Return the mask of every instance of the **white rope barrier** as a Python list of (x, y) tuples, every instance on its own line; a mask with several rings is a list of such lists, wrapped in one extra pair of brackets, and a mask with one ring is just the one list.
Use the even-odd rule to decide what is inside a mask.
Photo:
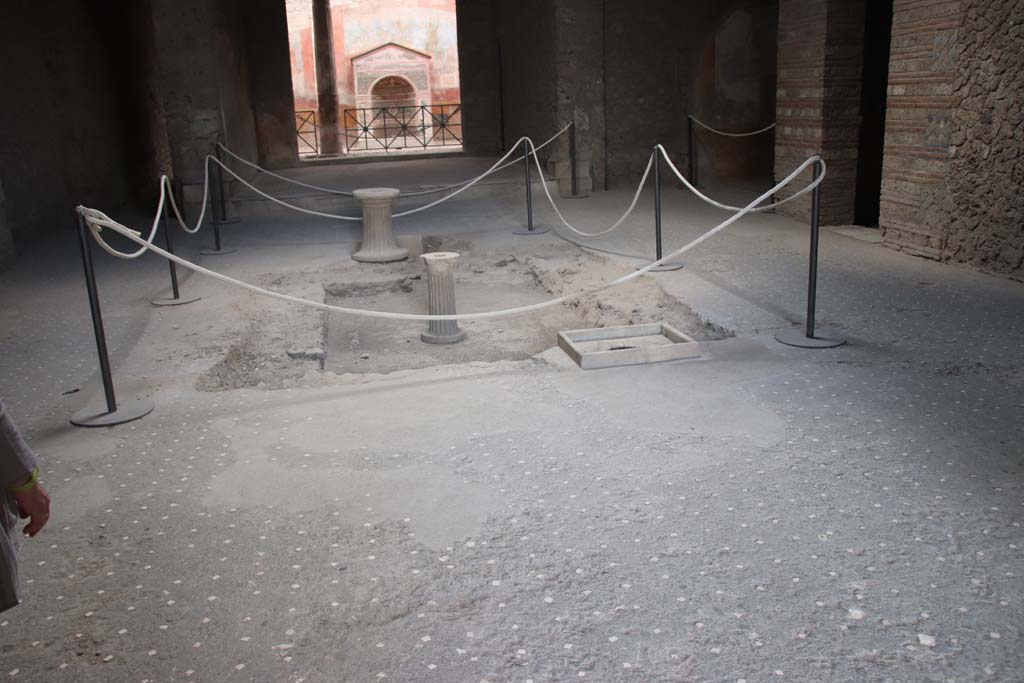
[[(669, 167), (680, 182), (700, 199), (718, 208), (729, 211), (741, 211), (743, 207), (736, 207), (718, 202), (703, 194), (692, 184), (688, 181), (675, 165), (662, 145), (658, 143), (657, 148)], [(770, 204), (750, 209), (752, 213), (768, 211), (787, 203), (811, 191), (816, 184), (812, 184), (781, 200)]]
[[(208, 154), (207, 158), (217, 164), (229, 174), (245, 186), (257, 194), (278, 204), (301, 213), (337, 220), (348, 221), (362, 221), (362, 216), (346, 216), (317, 211), (300, 207), (275, 197), (261, 190), (243, 178), (224, 163), (215, 157)], [(524, 137), (518, 140), (515, 146), (496, 162), (483, 174), (471, 180), (455, 191), (423, 206), (393, 214), (394, 218), (411, 215), (433, 207), (446, 201), (469, 189), (488, 175), (492, 173), (514, 153), (520, 144), (527, 140), (532, 147), (532, 141)]]
[[(209, 191), (210, 185), (209, 170), (210, 166), (208, 159), (204, 161), (204, 181), (203, 196), (200, 214), (194, 228), (190, 228), (185, 222), (183, 215), (180, 210), (175, 199), (173, 191), (168, 192), (168, 196), (171, 208), (180, 227), (189, 234), (195, 234), (201, 229), (205, 216), (209, 201)], [(161, 185), (171, 189), (171, 182), (168, 176), (162, 175), (160, 180)], [(158, 218), (162, 207), (162, 206), (158, 208)], [(163, 189), (161, 193), (163, 196)]]
[[(81, 206), (76, 209), (83, 217), (94, 237), (101, 245), (105, 244), (100, 235), (102, 228), (109, 228), (141, 246), (143, 251), (148, 250), (196, 272), (258, 294), (330, 312), (376, 318), (423, 321), (464, 320), (493, 318), (530, 312), (597, 293), (614, 286), (634, 280), (660, 265), (689, 251), (751, 212), (755, 206), (789, 184), (811, 165), (817, 163), (821, 164), (822, 170), (820, 177), (804, 189), (811, 190), (823, 181), (826, 171), (824, 161), (816, 155), (808, 159), (776, 186), (766, 192), (735, 214), (682, 247), (631, 273), (588, 290), (525, 306), (486, 312), (442, 315), (406, 314), (341, 307), (305, 299), (262, 288), (213, 271), (179, 257), (152, 244), (155, 229), (148, 239), (143, 239), (141, 233), (111, 219), (100, 211)], [(113, 249), (112, 253), (117, 257), (120, 253)], [(120, 258), (133, 258), (121, 254)]]
[[(307, 183), (279, 174), (264, 168), (242, 157), (219, 142), (218, 147), (237, 161), (256, 170), (260, 173), (268, 175), (298, 186), (330, 194), (352, 197), (353, 192), (324, 187)], [(482, 175), (472, 179), (446, 186), (413, 192), (402, 192), (401, 197), (411, 197), (439, 193), (465, 185), (519, 163), (521, 156), (497, 168), (490, 169)], [(535, 148), (535, 152), (541, 150), (567, 131), (573, 124), (569, 123), (542, 144)]]
[(755, 136), (766, 132), (776, 127), (776, 123), (772, 123), (760, 129), (749, 132), (742, 132), (738, 133), (722, 131), (714, 128), (702, 122), (690, 114), (689, 118), (695, 123), (702, 128), (718, 135), (729, 137), (746, 137)]
[(614, 223), (610, 227), (596, 232), (590, 233), (579, 230), (568, 222), (556, 204), (544, 180), (539, 160), (534, 150), (533, 156), (535, 164), (541, 176), (543, 190), (552, 208), (564, 226), (576, 234), (586, 237), (597, 237), (610, 233), (622, 225), (635, 209), (655, 160), (655, 155), (652, 151), (641, 179), (634, 194), (631, 202), (623, 215)]

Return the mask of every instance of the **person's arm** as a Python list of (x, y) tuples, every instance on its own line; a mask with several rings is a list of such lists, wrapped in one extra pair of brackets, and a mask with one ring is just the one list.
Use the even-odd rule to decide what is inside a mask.
[(21, 436), (7, 412), (5, 405), (0, 399), (0, 485), (12, 494), (17, 504), (22, 518), (32, 518), (23, 531), (33, 537), (48, 521), (50, 500), (46, 491), (38, 482), (38, 470), (35, 455)]
[(35, 455), (21, 436), (9, 415), (1, 398), (0, 400), (0, 486), (7, 489), (23, 484), (32, 477), (37, 465)]

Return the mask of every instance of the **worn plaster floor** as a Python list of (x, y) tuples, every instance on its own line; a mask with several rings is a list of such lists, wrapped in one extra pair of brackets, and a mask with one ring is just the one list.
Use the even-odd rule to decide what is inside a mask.
[[(715, 333), (700, 361), (580, 372), (555, 350), (524, 360), (491, 360), (373, 374), (320, 372), (310, 361), (264, 357), (261, 350), (304, 342), (323, 320), (193, 276), (184, 285), (203, 300), (178, 309), (153, 309), (147, 303), (165, 285), (166, 268), (154, 259), (128, 264), (97, 257), (120, 395), (152, 397), (158, 408), (149, 418), (111, 430), (83, 431), (67, 426), (67, 416), (96, 395), (95, 363), (74, 247), (29, 250), (15, 270), (0, 277), (3, 339), (0, 387), (42, 458), (55, 515), (45, 533), (22, 547), (25, 604), (0, 616), (0, 674), (14, 681), (663, 681), (1019, 681), (1022, 662), (1022, 432), (1024, 428), (1024, 288), (1022, 284), (912, 258), (831, 230), (823, 236), (819, 319), (848, 335), (849, 345), (825, 352), (779, 346), (770, 333), (802, 319), (807, 228), (780, 215), (751, 217), (685, 256), (686, 269), (649, 276), (661, 293), (685, 304)], [(351, 250), (355, 228), (320, 221), (249, 220), (224, 230), (238, 252), (202, 263), (248, 280), (310, 296), (323, 295), (323, 282), (295, 275), (335, 269)], [(500, 245), (524, 261), (556, 237), (513, 237), (522, 209), (513, 202), (465, 201), (396, 224), (398, 231)], [(666, 192), (666, 246), (682, 244), (725, 216), (675, 192)], [(650, 253), (651, 217), (646, 200), (632, 220), (597, 247), (629, 255)], [(566, 214), (593, 229), (611, 221), (629, 199), (626, 191), (567, 203)], [(247, 340), (254, 352), (246, 377), (274, 376), (275, 382), (203, 383), (214, 367)], [(639, 261), (602, 253), (623, 274)], [(588, 284), (584, 269), (568, 283)]]

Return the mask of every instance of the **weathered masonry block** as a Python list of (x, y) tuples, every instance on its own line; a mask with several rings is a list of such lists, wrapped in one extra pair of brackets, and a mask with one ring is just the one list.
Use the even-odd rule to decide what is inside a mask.
[[(776, 158), (775, 174), (777, 178), (786, 176), (809, 156), (821, 152), (828, 166), (828, 173), (822, 189), (822, 221), (826, 224), (840, 224), (853, 222), (856, 181), (864, 23), (864, 0), (780, 0), (778, 56)], [(807, 218), (811, 202), (808, 196), (793, 201), (780, 210), (786, 214), (803, 219)], [(810, 180), (809, 170), (805, 177), (780, 194), (784, 198)]]
[(881, 224), (887, 246), (930, 258), (961, 261), (984, 270), (1024, 278), (1024, 128), (1024, 0), (953, 0), (927, 3), (897, 0), (895, 7), (882, 198)]

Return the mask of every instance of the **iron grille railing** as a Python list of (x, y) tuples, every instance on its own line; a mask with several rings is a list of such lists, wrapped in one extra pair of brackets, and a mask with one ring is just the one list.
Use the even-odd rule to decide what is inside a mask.
[(358, 108), (345, 110), (343, 120), (343, 133), (345, 137), (347, 151), (381, 151), (385, 152), (421, 148), (462, 146), (462, 119), (461, 104), (435, 104), (412, 106), (394, 106), (371, 108)]
[(295, 112), (295, 123), (298, 147), (298, 151), (300, 155), (314, 155), (319, 154), (319, 149), (318, 134), (316, 120), (316, 112), (313, 110), (300, 110)]

